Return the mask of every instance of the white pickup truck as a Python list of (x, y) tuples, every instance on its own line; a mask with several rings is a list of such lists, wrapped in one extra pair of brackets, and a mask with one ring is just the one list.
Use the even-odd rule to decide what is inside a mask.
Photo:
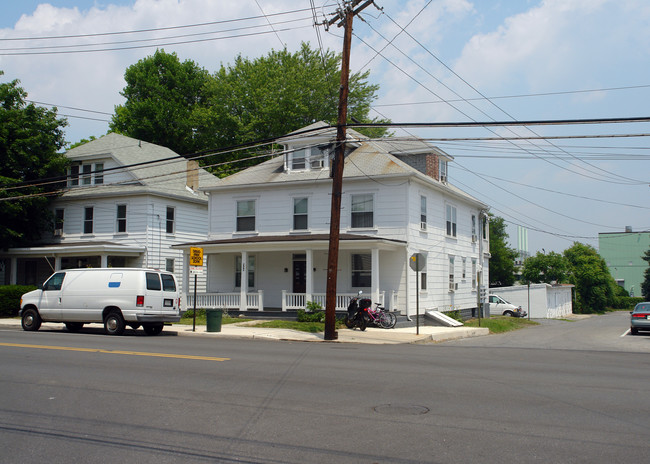
[(523, 310), (521, 306), (515, 306), (499, 296), (494, 294), (490, 294), (489, 299), (490, 315), (500, 315), (516, 317), (525, 317), (527, 314), (527, 312)]

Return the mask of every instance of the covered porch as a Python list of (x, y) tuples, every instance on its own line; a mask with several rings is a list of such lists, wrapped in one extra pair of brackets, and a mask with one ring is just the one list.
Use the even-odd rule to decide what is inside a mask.
[[(196, 295), (196, 307), (250, 311), (292, 311), (305, 308), (308, 302), (315, 302), (325, 307), (329, 237), (326, 233), (281, 236), (252, 236), (179, 245), (174, 247), (183, 249), (185, 266), (182, 288), (191, 290), (186, 295), (186, 308), (193, 308), (195, 304), (189, 269), (189, 247), (203, 248), (206, 291)], [(399, 292), (404, 281), (406, 249), (406, 243), (402, 241), (350, 234), (342, 234), (340, 239), (338, 264), (336, 310), (346, 310), (350, 298), (357, 295), (359, 290), (375, 303), (379, 303), (391, 310), (397, 309)]]
[(64, 269), (91, 267), (140, 267), (145, 251), (145, 246), (127, 246), (110, 243), (100, 243), (90, 244), (86, 243), (77, 243), (59, 244), (9, 249), (0, 255), (0, 281), (7, 285), (37, 285), (44, 282), (53, 272)]

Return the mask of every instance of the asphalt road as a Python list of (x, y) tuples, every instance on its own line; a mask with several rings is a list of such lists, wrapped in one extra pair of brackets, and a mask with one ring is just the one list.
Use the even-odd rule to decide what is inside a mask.
[(648, 462), (650, 419), (645, 399), (650, 381), (648, 351), (650, 336), (621, 336), (627, 329), (627, 314), (619, 313), (573, 322), (554, 322), (508, 334), (429, 345), (362, 345), (211, 339), (168, 335), (111, 337), (90, 333), (0, 331), (0, 463), (134, 462), (355, 463), (603, 463)]

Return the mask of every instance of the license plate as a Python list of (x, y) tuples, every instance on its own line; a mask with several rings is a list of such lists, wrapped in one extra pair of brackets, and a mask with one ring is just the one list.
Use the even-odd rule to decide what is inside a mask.
[(646, 318), (648, 320), (650, 320), (650, 315), (647, 315)]

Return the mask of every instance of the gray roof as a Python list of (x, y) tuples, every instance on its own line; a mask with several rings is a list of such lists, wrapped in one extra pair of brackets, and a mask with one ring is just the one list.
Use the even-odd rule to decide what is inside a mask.
[[(405, 155), (419, 153), (435, 153), (449, 160), (454, 159), (438, 148), (420, 140), (404, 140), (387, 138), (378, 140), (372, 140), (360, 134), (358, 140), (353, 133), (352, 135), (358, 142), (358, 147), (345, 158), (344, 171), (344, 180), (390, 177), (414, 177), (440, 191), (466, 200), (476, 204), (482, 208), (487, 208), (486, 204), (447, 182), (441, 182), (422, 173), (392, 154)], [(278, 185), (286, 185), (292, 183), (323, 181), (329, 181), (330, 169), (309, 170), (286, 172), (284, 168), (284, 156), (280, 155), (265, 162), (239, 172), (221, 180), (214, 188), (206, 188), (206, 190), (215, 190), (231, 188)], [(311, 128), (323, 130), (317, 131), (320, 135), (332, 132), (335, 137), (336, 129), (324, 123), (316, 123), (296, 132)], [(289, 135), (280, 140), (285, 142), (297, 140)], [(352, 136), (348, 131), (348, 137)]]
[[(109, 195), (153, 194), (196, 201), (207, 202), (207, 197), (203, 191), (192, 191), (186, 187), (187, 181), (187, 160), (168, 148), (114, 133), (110, 133), (100, 138), (69, 150), (65, 155), (72, 161), (83, 161), (108, 157), (113, 158), (118, 165), (125, 166), (140, 165), (127, 168), (128, 173), (132, 178), (132, 182), (111, 185), (107, 184), (95, 186), (91, 188), (74, 188), (65, 193), (63, 197), (70, 198), (81, 196), (86, 197), (94, 195), (104, 196)], [(199, 187), (213, 187), (219, 184), (219, 178), (200, 168), (198, 172), (199, 178)]]

